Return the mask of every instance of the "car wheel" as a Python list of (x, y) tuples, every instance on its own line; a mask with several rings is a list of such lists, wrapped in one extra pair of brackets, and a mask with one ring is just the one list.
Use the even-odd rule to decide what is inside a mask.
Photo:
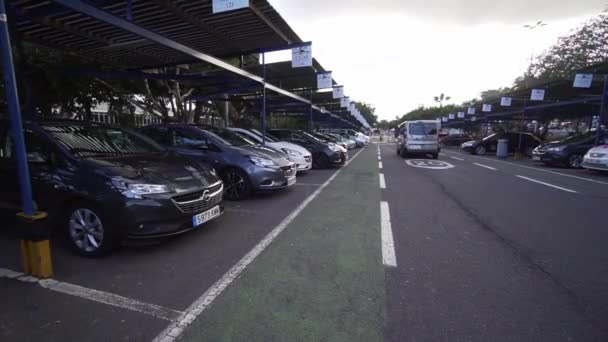
[(532, 156), (532, 153), (534, 149), (533, 147), (526, 147), (524, 150), (524, 152), (525, 156), (530, 157)]
[(568, 158), (568, 166), (572, 168), (582, 168), (583, 156), (584, 155), (578, 154), (571, 154)]
[(481, 155), (487, 154), (486, 153), (486, 148), (482, 145), (478, 145), (474, 150), (474, 154)]
[(252, 189), (249, 179), (246, 174), (242, 171), (238, 169), (233, 168), (229, 168), (223, 172), (222, 177), (224, 184), (224, 195), (227, 200), (237, 201), (245, 199), (250, 196)]
[(102, 212), (95, 206), (85, 203), (81, 203), (71, 206), (67, 211), (66, 223), (67, 227), (67, 237), (71, 248), (76, 252), (81, 255), (89, 257), (96, 257), (107, 253), (113, 249), (116, 245), (116, 238), (112, 226), (108, 224)]

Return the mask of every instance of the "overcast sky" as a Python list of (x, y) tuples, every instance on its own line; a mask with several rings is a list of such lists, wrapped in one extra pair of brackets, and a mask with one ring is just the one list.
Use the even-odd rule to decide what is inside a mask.
[[(381, 119), (393, 119), (421, 105), (433, 105), (433, 96), (443, 92), (453, 97), (451, 102), (458, 103), (478, 96), (482, 90), (511, 85), (514, 79), (525, 71), (532, 54), (538, 54), (554, 43), (558, 38), (600, 12), (607, 6), (608, 0), (406, 0), (402, 1), (388, 0), (270, 0), (271, 4), (277, 9), (304, 41), (313, 41), (313, 55), (325, 68), (334, 72), (334, 79), (345, 86), (345, 94), (358, 101), (365, 101), (375, 106)], [(549, 25), (532, 32), (522, 26), (542, 19)], [(274, 60), (284, 58), (276, 55)]]

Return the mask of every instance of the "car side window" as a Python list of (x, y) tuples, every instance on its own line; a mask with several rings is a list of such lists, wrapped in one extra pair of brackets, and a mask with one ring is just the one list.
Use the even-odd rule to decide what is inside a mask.
[(149, 128), (142, 129), (142, 133), (159, 144), (164, 145), (170, 146), (172, 143), (171, 137), (169, 134), (168, 128), (164, 127), (153, 127)]
[(305, 143), (308, 142), (299, 135), (300, 134), (295, 133), (291, 133), (290, 139), (293, 141), (301, 143)]
[(202, 135), (192, 131), (184, 129), (174, 129), (174, 145), (180, 147), (196, 147), (207, 146), (207, 139)]

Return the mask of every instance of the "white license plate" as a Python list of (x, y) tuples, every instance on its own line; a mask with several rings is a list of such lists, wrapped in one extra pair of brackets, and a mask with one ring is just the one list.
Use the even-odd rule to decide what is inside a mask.
[(221, 211), (219, 206), (216, 206), (211, 209), (199, 214), (195, 215), (192, 219), (193, 227), (196, 227), (220, 215)]
[(541, 159), (541, 157), (539, 156), (533, 156), (533, 158), (532, 159), (536, 161), (540, 161)]
[(420, 150), (421, 148), (421, 146), (419, 145), (412, 145), (408, 146), (409, 149), (414, 150)]
[(290, 177), (292, 178), (288, 178), (287, 181), (287, 186), (290, 186), (295, 184), (296, 182), (296, 177)]

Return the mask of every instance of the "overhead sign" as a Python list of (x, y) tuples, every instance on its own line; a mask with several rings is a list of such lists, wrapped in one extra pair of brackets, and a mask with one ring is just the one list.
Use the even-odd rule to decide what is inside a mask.
[(482, 112), (491, 112), (492, 110), (492, 105), (490, 104), (483, 104), (482, 108)]
[(312, 66), (312, 45), (308, 45), (304, 46), (298, 47), (292, 49), (292, 68), (305, 67)]
[(535, 101), (543, 101), (545, 96), (545, 90), (543, 89), (533, 89), (531, 93), (531, 95), (530, 100)]
[(593, 78), (593, 74), (576, 74), (574, 82), (573, 87), (578, 88), (590, 88), (592, 84)]
[(348, 108), (350, 104), (350, 98), (348, 97), (343, 97), (341, 100), (341, 107), (346, 108)]
[(212, 11), (214, 14), (238, 9), (245, 8), (249, 7), (249, 0), (213, 0), (212, 5)]
[(501, 100), (501, 106), (506, 107), (510, 107), (512, 103), (512, 98), (510, 97), (502, 97)]
[(454, 120), (455, 118), (455, 114), (453, 113), (449, 113), (448, 116), (449, 120)]
[(332, 88), (332, 73), (330, 72), (324, 72), (322, 73), (318, 73), (317, 76), (317, 88), (319, 89), (323, 89)]
[(470, 115), (474, 115), (476, 111), (477, 110), (473, 107), (469, 107), (467, 111), (467, 114)]
[(459, 117), (457, 118), (465, 118), (465, 112), (458, 112), (457, 116)]
[(344, 87), (342, 86), (336, 86), (334, 87), (333, 88), (333, 99), (340, 99), (344, 97)]
[(442, 121), (444, 122), (448, 122), (448, 117), (442, 117)]

